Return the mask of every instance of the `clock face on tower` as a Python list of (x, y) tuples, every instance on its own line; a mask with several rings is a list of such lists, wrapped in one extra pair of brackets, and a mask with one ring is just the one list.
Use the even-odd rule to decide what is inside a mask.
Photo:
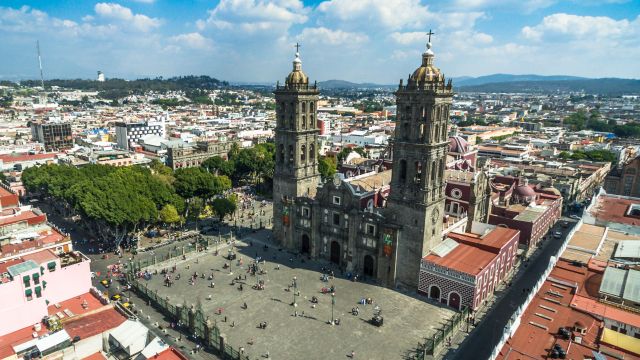
[(340, 186), (341, 182), (341, 178), (340, 178), (339, 174), (335, 174), (333, 178), (333, 183), (336, 188)]
[(439, 218), (439, 211), (437, 208), (433, 210), (431, 218), (432, 224), (436, 224)]

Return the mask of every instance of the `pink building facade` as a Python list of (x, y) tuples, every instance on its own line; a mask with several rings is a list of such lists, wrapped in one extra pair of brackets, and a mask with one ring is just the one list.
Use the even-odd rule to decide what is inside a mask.
[(79, 252), (74, 252), (57, 255), (48, 249), (32, 255), (30, 259), (23, 258), (3, 264), (0, 270), (5, 275), (10, 274), (0, 285), (0, 336), (40, 322), (48, 314), (47, 307), (71, 298), (88, 293), (91, 287), (91, 281), (90, 260)]

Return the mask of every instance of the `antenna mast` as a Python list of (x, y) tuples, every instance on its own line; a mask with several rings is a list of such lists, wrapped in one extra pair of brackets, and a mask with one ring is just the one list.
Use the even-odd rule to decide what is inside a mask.
[(40, 51), (39, 40), (37, 40), (37, 50), (39, 65), (40, 74), (41, 80), (41, 84), (43, 91), (45, 90), (44, 83), (43, 75), (43, 71), (41, 57)]

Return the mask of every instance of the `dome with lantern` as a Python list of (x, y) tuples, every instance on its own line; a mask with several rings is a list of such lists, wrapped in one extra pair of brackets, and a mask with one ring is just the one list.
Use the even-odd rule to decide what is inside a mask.
[(309, 81), (308, 77), (302, 70), (302, 62), (298, 52), (296, 52), (294, 61), (293, 62), (293, 69), (291, 73), (287, 76), (286, 81), (286, 85), (289, 87), (299, 87), (304, 85), (308, 85)]
[(409, 81), (417, 83), (434, 82), (440, 82), (444, 81), (444, 76), (441, 72), (439, 68), (434, 65), (434, 54), (431, 42), (427, 42), (427, 50), (423, 53), (422, 58), (422, 63), (420, 67), (416, 69), (410, 77)]

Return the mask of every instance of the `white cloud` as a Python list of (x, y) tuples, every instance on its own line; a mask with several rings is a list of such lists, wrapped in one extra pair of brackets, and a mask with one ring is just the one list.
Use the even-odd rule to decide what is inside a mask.
[(158, 19), (149, 17), (142, 14), (135, 14), (128, 8), (115, 3), (97, 3), (94, 8), (96, 14), (104, 18), (120, 20), (132, 25), (136, 29), (145, 32), (149, 31), (160, 26), (162, 22)]
[(636, 37), (640, 36), (640, 15), (633, 22), (626, 19), (618, 20), (603, 16), (582, 16), (563, 13), (557, 13), (545, 17), (540, 24), (533, 26), (525, 26), (521, 31), (522, 35), (528, 39), (538, 41), (546, 37), (567, 37), (573, 39), (593, 39), (591, 40), (625, 38)]
[(413, 28), (425, 27), (426, 23), (433, 19), (433, 14), (429, 11), (427, 6), (421, 4), (419, 0), (361, 0), (357, 1), (351, 0), (329, 0), (323, 2), (318, 5), (317, 9), (329, 17), (335, 19), (345, 22), (356, 20), (366, 23), (371, 26), (381, 26), (388, 29)]
[(156, 0), (133, 0), (134, 2), (146, 4), (151, 4), (155, 3)]
[(196, 21), (197, 28), (202, 31), (210, 27), (223, 30), (245, 33), (252, 33), (268, 31), (272, 31), (278, 33), (285, 31), (294, 24), (300, 24), (305, 23), (308, 19), (308, 9), (304, 7), (303, 3), (298, 0), (275, 0), (271, 1), (261, 0), (221, 0), (219, 4), (213, 9), (209, 11), (209, 15), (207, 19)]
[(209, 50), (213, 48), (213, 41), (196, 32), (188, 33), (176, 35), (169, 38), (170, 41), (175, 44), (170, 46), (183, 46), (194, 49), (201, 50)]
[(329, 44), (330, 45), (340, 45), (355, 46), (369, 41), (369, 37), (365, 34), (348, 32), (340, 30), (333, 30), (323, 27), (316, 28), (305, 28), (300, 35), (297, 36), (297, 39), (312, 43), (316, 42)]

